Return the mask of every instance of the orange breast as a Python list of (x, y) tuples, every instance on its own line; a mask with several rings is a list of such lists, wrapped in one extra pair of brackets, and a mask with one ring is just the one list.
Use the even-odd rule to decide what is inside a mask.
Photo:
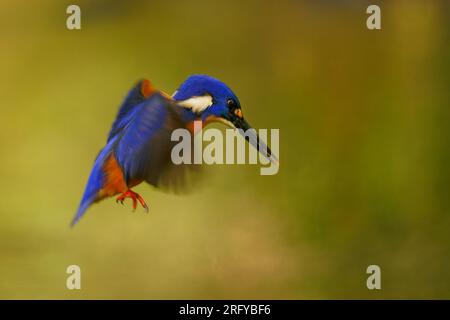
[(103, 187), (99, 192), (98, 197), (101, 198), (112, 196), (127, 191), (131, 187), (137, 185), (143, 181), (132, 181), (128, 187), (124, 178), (123, 172), (114, 155), (115, 154), (111, 154), (105, 162), (103, 166), (103, 170), (105, 174), (105, 181)]

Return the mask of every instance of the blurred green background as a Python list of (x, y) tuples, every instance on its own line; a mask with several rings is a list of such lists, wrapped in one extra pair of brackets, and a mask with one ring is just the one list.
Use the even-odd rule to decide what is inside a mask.
[[(47, 1), (31, 2), (3, 0), (0, 5), (0, 150), (0, 298), (54, 298), (223, 299), (400, 298), (450, 298), (450, 89), (450, 22), (448, 1), (223, 1)], [(246, 118), (257, 128), (280, 128), (280, 174), (273, 176), (259, 176), (259, 166), (210, 166), (196, 190), (186, 195), (169, 195), (143, 184), (137, 188), (150, 205), (150, 215), (114, 204), (113, 198), (93, 206), (75, 228), (69, 228), (96, 154), (103, 145), (117, 109), (129, 88), (140, 78), (150, 78), (156, 86), (170, 93), (190, 74), (207, 73), (228, 83), (240, 98)], [(373, 3), (382, 5), (382, 31), (369, 31), (366, 27), (366, 7)], [(67, 5), (77, 3), (82, 9), (82, 30), (70, 31), (65, 28)], [(382, 267), (382, 291), (369, 291), (366, 287), (366, 267), (372, 263)], [(82, 290), (66, 290), (66, 267), (72, 263), (82, 267)]]

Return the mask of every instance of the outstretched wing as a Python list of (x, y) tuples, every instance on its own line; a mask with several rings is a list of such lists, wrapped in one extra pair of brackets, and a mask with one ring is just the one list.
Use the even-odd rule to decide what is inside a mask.
[(130, 115), (136, 106), (143, 102), (146, 99), (155, 91), (149, 80), (144, 79), (139, 81), (138, 81), (136, 85), (130, 90), (127, 96), (119, 109), (118, 113), (108, 136), (108, 141), (124, 128), (130, 119)]
[(187, 123), (183, 118), (181, 113), (182, 109), (175, 105), (174, 102), (166, 98), (161, 93), (155, 93), (149, 98), (134, 108), (128, 115), (128, 122), (121, 132), (117, 134), (119, 139), (114, 149), (114, 154), (124, 173), (125, 180), (127, 184), (131, 184), (135, 181), (139, 181), (143, 180), (155, 186), (176, 186), (182, 183), (184, 178), (184, 170), (180, 170), (178, 165), (175, 171), (175, 166), (171, 160), (171, 151), (176, 142), (171, 142), (171, 135), (174, 130), (180, 128), (185, 128)]

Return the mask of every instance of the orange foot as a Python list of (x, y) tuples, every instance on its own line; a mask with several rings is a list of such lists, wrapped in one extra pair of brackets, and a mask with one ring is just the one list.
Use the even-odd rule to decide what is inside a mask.
[(139, 201), (139, 202), (148, 214), (149, 209), (146, 203), (142, 197), (137, 193), (136, 193), (129, 189), (116, 198), (116, 202), (118, 203), (119, 201), (122, 205), (126, 198), (131, 198), (133, 202), (133, 210), (135, 210), (137, 206), (137, 201)]

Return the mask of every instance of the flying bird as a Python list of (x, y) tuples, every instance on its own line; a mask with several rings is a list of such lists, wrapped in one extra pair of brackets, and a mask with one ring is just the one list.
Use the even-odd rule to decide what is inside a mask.
[[(227, 85), (212, 77), (205, 75), (192, 75), (184, 82), (172, 96), (158, 90), (147, 80), (141, 80), (131, 89), (121, 106), (107, 138), (106, 144), (96, 158), (77, 212), (72, 221), (72, 226), (76, 224), (86, 211), (92, 204), (109, 197), (117, 196), (116, 201), (121, 203), (129, 197), (133, 203), (133, 209), (137, 208), (138, 202), (148, 213), (148, 207), (142, 196), (132, 190), (133, 187), (145, 181), (158, 188), (161, 184), (175, 182), (180, 174), (176, 171), (170, 157), (172, 147), (174, 143), (171, 139), (171, 133), (178, 128), (187, 128), (193, 135), (193, 121), (202, 120), (202, 126), (212, 122), (221, 122), (232, 128), (242, 129), (241, 133), (251, 128), (243, 116), (240, 103), (237, 97)], [(272, 161), (278, 161), (268, 147), (260, 140), (255, 131), (251, 130), (245, 137), (251, 144)]]

